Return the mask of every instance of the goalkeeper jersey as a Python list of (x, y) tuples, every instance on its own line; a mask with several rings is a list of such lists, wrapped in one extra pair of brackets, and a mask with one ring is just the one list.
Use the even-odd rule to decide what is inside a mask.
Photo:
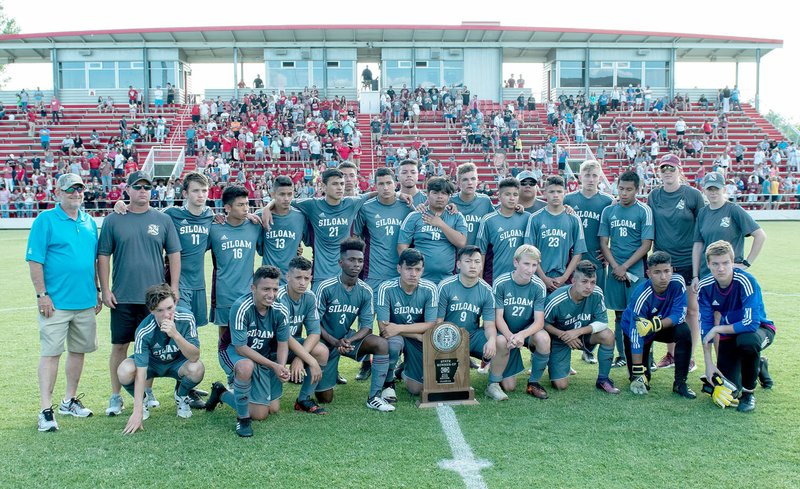
[[(650, 320), (656, 316), (664, 319), (668, 318), (672, 320), (672, 324), (676, 326), (684, 322), (687, 309), (687, 295), (685, 283), (682, 276), (675, 273), (664, 292), (660, 295), (655, 292), (650, 279), (645, 281), (635, 289), (627, 306), (622, 315), (621, 326), (625, 335), (631, 339), (632, 346), (638, 344), (640, 339), (636, 326), (636, 319), (640, 317)], [(654, 332), (644, 338), (645, 341), (655, 335)]]
[[(698, 297), (700, 317), (701, 335), (705, 335), (714, 325), (714, 312), (721, 314), (720, 325), (732, 325), (736, 334), (751, 332), (755, 332), (759, 327), (764, 326), (775, 331), (774, 323), (767, 319), (762, 297), (761, 289), (754, 276), (745, 271), (734, 268), (733, 273), (733, 279), (727, 288), (722, 289), (712, 275), (705, 276), (699, 283)], [(720, 335), (722, 341), (732, 335)]]

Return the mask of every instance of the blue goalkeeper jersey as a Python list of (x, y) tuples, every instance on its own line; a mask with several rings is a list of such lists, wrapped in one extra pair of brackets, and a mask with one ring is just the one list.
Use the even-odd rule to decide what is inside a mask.
[(643, 338), (639, 336), (635, 321), (640, 317), (650, 320), (657, 315), (662, 319), (670, 318), (674, 327), (685, 321), (687, 306), (687, 296), (686, 287), (683, 277), (678, 274), (673, 274), (672, 278), (664, 292), (660, 296), (655, 292), (650, 278), (636, 287), (622, 316), (621, 326), (625, 335), (631, 339), (632, 353), (641, 353), (643, 344), (652, 340), (654, 332)]
[[(754, 276), (745, 271), (734, 268), (732, 281), (727, 288), (722, 289), (712, 275), (708, 275), (700, 281), (698, 295), (700, 318), (701, 335), (705, 335), (714, 325), (714, 312), (720, 313), (720, 325), (732, 325), (736, 334), (751, 332), (757, 331), (762, 325), (775, 331), (775, 327), (773, 322), (767, 318), (760, 287)], [(732, 335), (720, 335), (721, 340)]]

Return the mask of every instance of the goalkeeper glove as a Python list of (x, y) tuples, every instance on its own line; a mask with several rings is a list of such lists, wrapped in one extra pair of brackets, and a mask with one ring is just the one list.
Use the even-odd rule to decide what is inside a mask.
[(736, 390), (736, 386), (723, 376), (715, 373), (710, 381), (705, 377), (701, 377), (703, 384), (702, 391), (710, 395), (714, 403), (723, 409), (730, 406), (738, 406), (739, 400), (733, 396)]
[(652, 333), (658, 333), (662, 328), (662, 319), (658, 316), (654, 316), (651, 321), (645, 318), (640, 317), (636, 319), (636, 325), (637, 331), (640, 337), (645, 337)]
[(645, 365), (637, 364), (632, 366), (632, 375), (630, 387), (631, 392), (638, 395), (646, 395), (650, 389), (650, 386), (646, 376), (646, 370), (644, 366)]

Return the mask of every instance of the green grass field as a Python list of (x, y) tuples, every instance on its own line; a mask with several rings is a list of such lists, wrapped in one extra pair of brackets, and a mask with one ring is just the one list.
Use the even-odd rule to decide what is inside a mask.
[[(400, 383), (397, 412), (386, 414), (368, 411), (364, 405), (367, 384), (353, 381), (358, 365), (343, 359), (342, 372), (351, 382), (338, 388), (328, 417), (316, 417), (291, 410), (299, 386), (285, 386), (281, 414), (254, 425), (255, 437), (241, 440), (234, 434), (235, 413), (223, 406), (213, 413), (197, 412), (190, 420), (177, 419), (172, 401), (172, 380), (156, 380), (155, 391), (163, 405), (153, 411), (144, 431), (132, 436), (121, 435), (133, 402), (127, 396), (124, 417), (108, 418), (103, 415), (110, 389), (108, 369), (109, 315), (105, 308), (98, 318), (100, 350), (88, 356), (80, 388), (95, 416), (86, 420), (59, 416), (59, 433), (40, 433), (36, 431), (38, 342), (35, 300), (24, 257), (27, 231), (2, 231), (0, 237), (2, 258), (0, 318), (0, 393), (0, 487), (195, 487), (464, 487), (460, 475), (439, 468), (438, 462), (453, 457), (435, 410), (418, 410)], [(776, 386), (772, 391), (757, 390), (758, 410), (749, 415), (716, 408), (705, 394), (690, 402), (671, 394), (672, 370), (655, 372), (652, 392), (643, 399), (630, 394), (625, 373), (615, 369), (611, 373), (623, 393), (611, 397), (594, 389), (596, 367), (585, 364), (574, 354), (573, 364), (579, 373), (567, 392), (550, 392), (552, 398), (541, 402), (516, 391), (508, 402), (496, 403), (481, 396), (488, 378), (471, 373), (481, 406), (454, 408), (462, 431), (476, 458), (490, 461), (492, 466), (481, 471), (487, 487), (617, 487), (621, 488), (714, 487), (800, 487), (800, 394), (793, 383), (800, 372), (798, 313), (800, 286), (795, 276), (800, 258), (798, 223), (763, 223), (769, 239), (753, 271), (762, 285), (769, 317), (779, 326), (775, 344), (766, 351)], [(201, 328), (202, 358), (208, 369), (201, 388), (224, 378), (216, 356), (216, 327)], [(689, 384), (699, 392), (701, 367), (689, 377)], [(54, 399), (63, 395), (65, 378), (61, 369)], [(659, 344), (655, 352), (659, 359), (665, 348)]]

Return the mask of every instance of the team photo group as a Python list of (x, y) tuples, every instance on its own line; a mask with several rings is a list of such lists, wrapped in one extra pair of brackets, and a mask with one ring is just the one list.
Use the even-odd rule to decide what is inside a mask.
[[(348, 382), (339, 372), (341, 356), (361, 363), (357, 379), (368, 385), (366, 408), (387, 413), (397, 410), (399, 385), (414, 397), (423, 391), (423, 335), (443, 321), (465, 329), (475, 369), (488, 375), (485, 397), (498, 402), (515, 395), (541, 400), (570, 387), (573, 357), (597, 366), (596, 389), (613, 396), (647, 395), (654, 369), (673, 369), (674, 402), (689, 402), (698, 396), (687, 381), (690, 372), (704, 365), (699, 388), (717, 405), (748, 413), (756, 408), (755, 388), (773, 388), (764, 351), (774, 341), (776, 328), (766, 313), (758, 280), (748, 270), (761, 252), (767, 235), (747, 212), (727, 198), (723, 175), (711, 171), (697, 190), (684, 181), (681, 159), (670, 153), (657, 162), (662, 185), (643, 197), (638, 173), (627, 171), (617, 177), (615, 198), (601, 191), (605, 179), (600, 163), (590, 159), (578, 167), (579, 190), (569, 193), (563, 176), (542, 177), (527, 170), (497, 182), (496, 202), (478, 190), (478, 171), (471, 162), (458, 166), (454, 180), (431, 176), (420, 190), (418, 161), (404, 159), (394, 170), (380, 167), (372, 176), (374, 192), (358, 194), (356, 165), (345, 162), (320, 174), (324, 197), (298, 199), (291, 178), (276, 177), (269, 204), (257, 215), (252, 213), (246, 188), (230, 185), (222, 193), (223, 212), (216, 215), (208, 205), (209, 180), (202, 173), (188, 172), (181, 181), (182, 205), (160, 211), (149, 207), (153, 178), (140, 170), (127, 175), (126, 200), (99, 227), (83, 209), (85, 183), (71, 172), (57, 179), (56, 206), (35, 218), (25, 252), (37, 301), (40, 341), (38, 431), (58, 431), (56, 414), (92, 417), (78, 389), (86, 354), (98, 350), (97, 313), (110, 309), (110, 396), (104, 414), (117, 417), (130, 410), (124, 433), (136, 433), (160, 402), (151, 389), (156, 377), (173, 378), (177, 417), (190, 418), (195, 411), (224, 408), (239, 437), (253, 436), (253, 422), (279, 412), (285, 382), (300, 385), (293, 409), (314, 415), (335, 414), (334, 391)], [(202, 351), (197, 328), (218, 326), (216, 360), (207, 344)], [(64, 398), (53, 398), (61, 357), (66, 349)], [(227, 378), (207, 379), (206, 364), (217, 361)], [(210, 250), (214, 279), (206, 286), (206, 251)], [(653, 358), (653, 342), (667, 344), (664, 358)], [(526, 385), (516, 395), (518, 378)], [(746, 254), (745, 237), (753, 238)]]

